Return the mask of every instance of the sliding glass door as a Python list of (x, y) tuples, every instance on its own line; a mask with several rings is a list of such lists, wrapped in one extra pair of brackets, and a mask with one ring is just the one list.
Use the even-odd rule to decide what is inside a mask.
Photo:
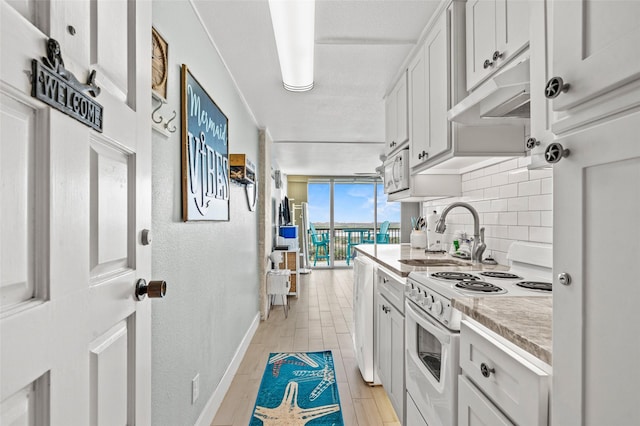
[[(377, 241), (384, 243), (399, 242), (399, 233), (397, 238), (391, 237), (395, 230), (399, 231), (400, 207), (398, 203), (387, 203), (381, 182), (370, 179), (335, 179), (311, 180), (308, 184), (308, 194), (309, 217), (311, 232), (308, 249), (310, 265), (317, 267), (351, 267), (355, 246), (361, 244), (372, 244)], [(378, 236), (380, 229), (378, 223), (389, 221), (390, 227), (385, 231), (386, 237), (382, 238)]]

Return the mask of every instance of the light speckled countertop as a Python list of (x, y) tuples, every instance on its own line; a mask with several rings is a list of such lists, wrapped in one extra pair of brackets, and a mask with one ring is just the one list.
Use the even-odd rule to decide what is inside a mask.
[(552, 296), (522, 297), (506, 297), (462, 297), (452, 299), (452, 306), (489, 329), (548, 364), (552, 365)]
[[(550, 365), (552, 360), (552, 344), (551, 335), (552, 313), (552, 296), (520, 297), (500, 297), (461, 297), (452, 299), (452, 306), (479, 323)], [(392, 272), (402, 277), (407, 277), (412, 271), (436, 271), (440, 270), (479, 271), (485, 270), (506, 271), (510, 268), (503, 265), (469, 264), (465, 266), (428, 267), (407, 265), (398, 261), (405, 259), (452, 259), (450, 255), (425, 253), (424, 249), (412, 249), (408, 244), (378, 245), (367, 244), (354, 247), (358, 252), (372, 259)]]
[(353, 247), (359, 252), (369, 257), (392, 272), (402, 277), (407, 277), (411, 271), (440, 271), (444, 270), (455, 271), (485, 271), (489, 270), (500, 271), (505, 271), (509, 268), (502, 265), (473, 264), (467, 260), (468, 264), (463, 266), (411, 266), (400, 262), (399, 260), (418, 259), (453, 259), (463, 261), (446, 254), (425, 253), (424, 249), (412, 249), (409, 244), (381, 244), (377, 245), (369, 244), (364, 244)]

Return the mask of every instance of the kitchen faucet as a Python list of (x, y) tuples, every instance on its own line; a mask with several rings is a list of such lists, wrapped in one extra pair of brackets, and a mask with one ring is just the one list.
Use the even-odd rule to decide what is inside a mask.
[(471, 257), (473, 263), (482, 263), (482, 256), (486, 247), (484, 240), (484, 227), (480, 228), (479, 225), (479, 216), (474, 207), (467, 203), (463, 202), (455, 202), (445, 207), (436, 223), (435, 232), (443, 234), (446, 228), (445, 219), (450, 210), (456, 207), (464, 207), (472, 214), (474, 221), (474, 236)]

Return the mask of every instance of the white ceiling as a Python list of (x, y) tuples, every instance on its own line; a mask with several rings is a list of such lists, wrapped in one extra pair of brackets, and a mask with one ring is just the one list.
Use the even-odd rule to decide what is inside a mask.
[(384, 149), (384, 98), (405, 59), (417, 42), (430, 17), (439, 4), (440, 0), (316, 0), (314, 87), (311, 92), (293, 93), (283, 89), (267, 0), (192, 0), (260, 127), (267, 128), (274, 142), (274, 161), (285, 174), (326, 175), (352, 175), (360, 173), (374, 173)]

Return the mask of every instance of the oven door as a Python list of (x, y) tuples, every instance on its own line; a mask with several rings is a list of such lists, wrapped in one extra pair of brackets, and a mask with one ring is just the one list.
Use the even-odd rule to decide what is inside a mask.
[(441, 425), (452, 426), (457, 424), (457, 377), (459, 373), (459, 333), (447, 329), (435, 321), (425, 312), (411, 301), (405, 300), (406, 322), (406, 383), (407, 391), (415, 403), (422, 416), (429, 425)]

